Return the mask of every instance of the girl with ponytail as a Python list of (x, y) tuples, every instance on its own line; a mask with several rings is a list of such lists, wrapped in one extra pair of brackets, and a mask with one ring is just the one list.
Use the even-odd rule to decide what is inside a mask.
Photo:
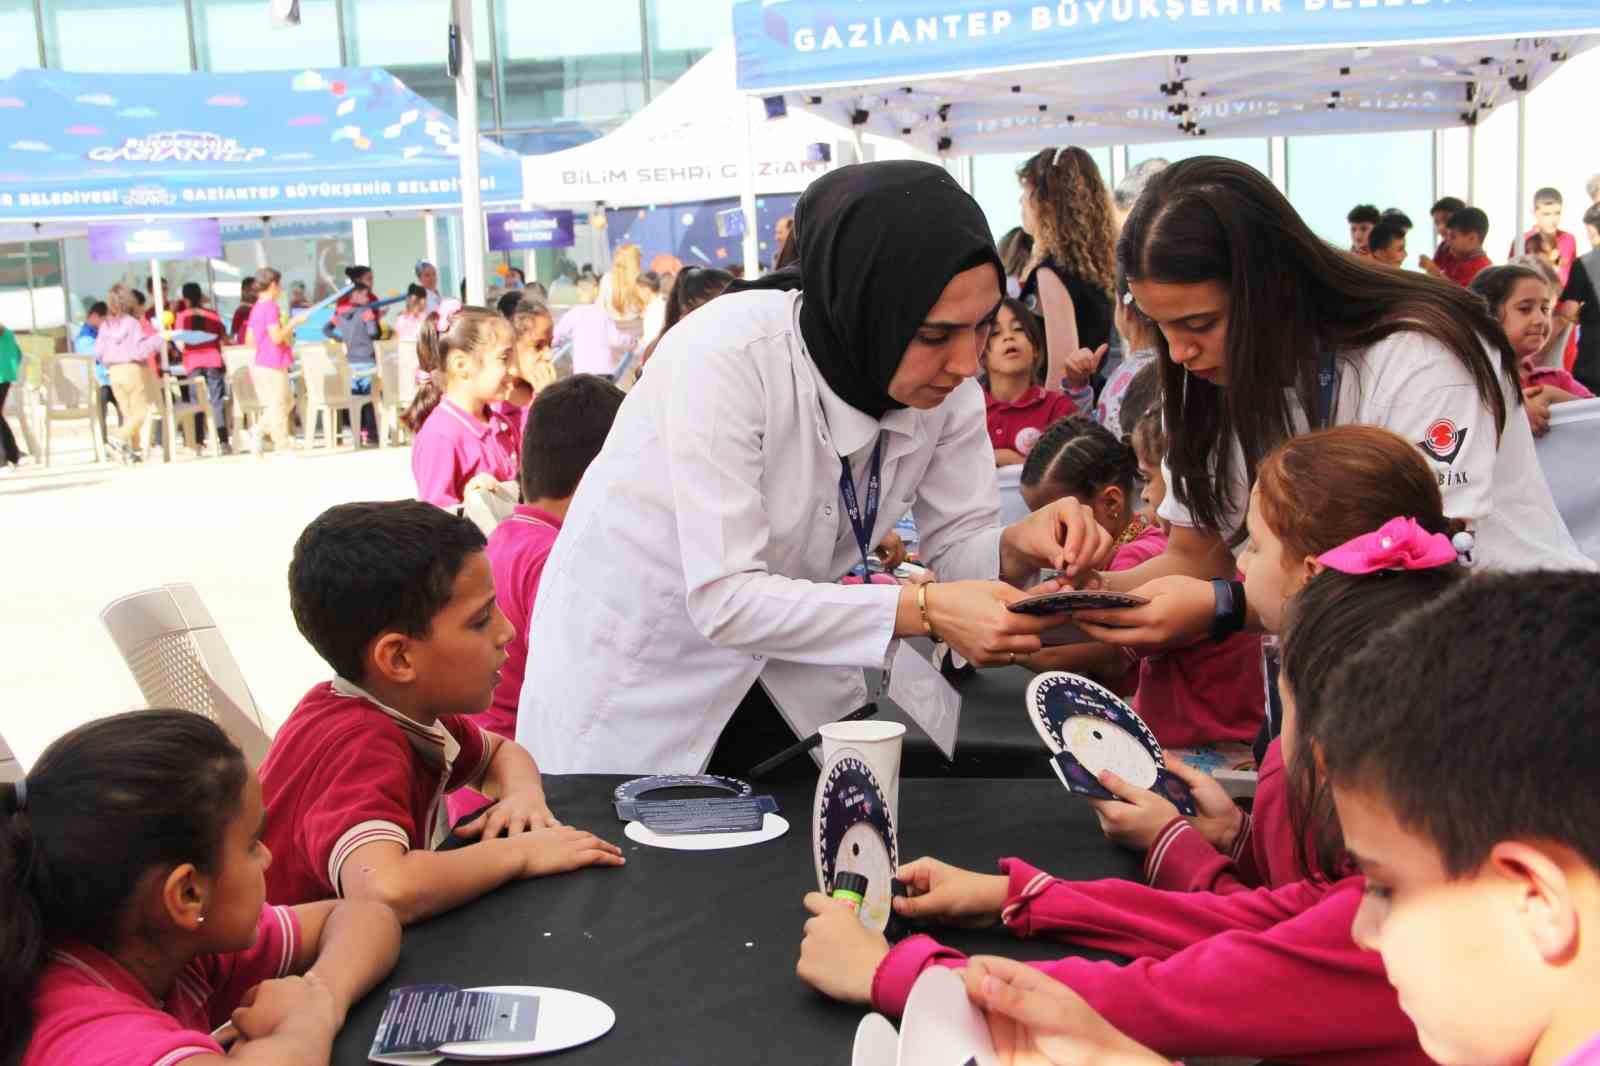
[(240, 752), (214, 722), (192, 712), (150, 709), (98, 720), (64, 735), (45, 751), (26, 778), (0, 787), (0, 1062), (52, 1066), (108, 1061), (107, 1048), (117, 1048), (118, 1062), (220, 1064), (225, 1040), (246, 1041), (228, 1062), (325, 1063), (347, 1009), (391, 969), (399, 950), (399, 924), (382, 905), (331, 901), (290, 908), (266, 906), (264, 873), (272, 857), (260, 840), (265, 816), (259, 783)]
[(417, 392), (412, 406), (402, 415), (402, 421), (415, 435), (411, 461), (419, 499), (447, 509), (461, 506), (468, 488), (516, 481), (518, 475), (523, 411), (508, 401), (517, 379), (510, 370), (515, 340), (511, 324), (501, 314), (488, 308), (463, 306), (456, 300), (446, 299), (422, 325), (417, 344), (418, 363)]

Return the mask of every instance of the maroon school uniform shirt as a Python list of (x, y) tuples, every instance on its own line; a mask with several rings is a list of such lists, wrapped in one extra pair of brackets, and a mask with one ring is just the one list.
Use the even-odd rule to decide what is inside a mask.
[(1059, 419), (1075, 414), (1078, 410), (1073, 400), (1064, 394), (1033, 385), (1014, 401), (1001, 401), (985, 390), (986, 414), (991, 443), (996, 450), (1011, 449), (1026, 456), (1047, 427)]
[(433, 727), (422, 725), (381, 704), (351, 682), (338, 678), (311, 688), (280, 729), (259, 772), (268, 818), (264, 841), (274, 856), (266, 875), (268, 901), (281, 904), (300, 904), (339, 896), (341, 865), (358, 847), (380, 840), (393, 841), (408, 850), (433, 848), (448, 835), (444, 794), (481, 781), (494, 749), (477, 725), (464, 717), (444, 714)]
[[(1265, 713), (1265, 695), (1259, 634), (1237, 633), (1218, 644), (1207, 640), (1179, 649), (1147, 655), (1140, 658), (1138, 682), (1132, 705), (1165, 748), (1188, 748), (1228, 742), (1249, 743), (1255, 738)], [(1168, 538), (1156, 527), (1150, 527), (1115, 554), (1110, 569), (1125, 570), (1163, 552)]]
[(1492, 265), (1489, 257), (1481, 251), (1469, 258), (1452, 258), (1449, 264), (1441, 267), (1446, 277), (1464, 287), (1468, 287), (1478, 274)]

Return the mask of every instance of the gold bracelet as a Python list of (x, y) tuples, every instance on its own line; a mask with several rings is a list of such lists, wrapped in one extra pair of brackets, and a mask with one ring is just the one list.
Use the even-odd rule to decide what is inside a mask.
[(917, 588), (917, 603), (925, 635), (936, 643), (939, 639), (935, 633), (929, 618), (926, 598), (928, 586), (932, 582), (921, 582)]

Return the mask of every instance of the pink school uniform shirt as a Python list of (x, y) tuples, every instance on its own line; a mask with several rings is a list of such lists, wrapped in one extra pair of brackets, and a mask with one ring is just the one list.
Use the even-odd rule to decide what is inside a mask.
[(1560, 1066), (1600, 1066), (1600, 1035), (1597, 1036), (1575, 1051), (1561, 1062)]
[(1569, 370), (1559, 367), (1548, 367), (1530, 368), (1525, 365), (1522, 374), (1522, 383), (1525, 388), (1540, 386), (1550, 386), (1566, 392), (1579, 399), (1593, 398), (1594, 394), (1574, 377)]
[(161, 340), (159, 333), (148, 329), (141, 319), (131, 313), (105, 318), (95, 339), (94, 353), (98, 361), (107, 367), (124, 363), (143, 362), (149, 364), (160, 350)]
[[(1010, 884), (1002, 921), (1018, 936), (1044, 936), (1134, 958), (1127, 966), (1073, 957), (1032, 965), (1072, 988), (1126, 1035), (1167, 1055), (1260, 1057), (1313, 1066), (1425, 1066), (1429, 1061), (1385, 974), (1379, 954), (1359, 949), (1349, 932), (1363, 893), (1364, 878), (1350, 876), (1331, 885), (1306, 881), (1226, 895), (1163, 891), (1125, 881), (1064, 883), (1013, 857), (999, 863)], [(873, 1008), (892, 1015), (901, 1013), (916, 977), (929, 965), (963, 968), (966, 957), (923, 934), (899, 942), (877, 967), (872, 988)]]
[[(560, 518), (532, 505), (522, 504), (490, 534), (486, 549), (491, 568), (498, 606), (515, 628), (516, 636), (506, 647), (506, 656), (489, 710), (469, 716), (481, 728), (507, 738), (514, 738), (519, 701), (529, 648), (528, 626), (544, 568), (561, 526)], [(465, 787), (447, 796), (449, 816), (452, 825), (483, 805), (487, 799)]]
[(446, 509), (461, 506), (465, 485), (478, 473), (487, 472), (500, 481), (513, 481), (517, 478), (520, 457), (522, 414), (520, 409), (508, 412), (503, 404), (490, 405), (486, 410), (488, 421), (474, 416), (446, 397), (430, 413), (414, 441), (411, 459), (418, 499)]
[(276, 302), (259, 298), (252, 307), (248, 319), (247, 329), (254, 339), (255, 353), (255, 365), (265, 368), (287, 370), (293, 365), (293, 352), (289, 344), (274, 342), (269, 329), (281, 325), (281, 312)]
[(596, 303), (576, 305), (565, 313), (554, 328), (553, 345), (558, 348), (570, 341), (573, 347), (572, 360), (573, 372), (609, 375), (614, 372), (618, 364), (617, 353), (627, 347), (630, 338), (619, 329), (613, 319)]
[(53, 951), (33, 996), (34, 1030), (21, 1061), (23, 1066), (115, 1066), (126, 1063), (172, 1066), (194, 1056), (226, 1054), (209, 1033), (228, 1019), (247, 991), (260, 982), (288, 976), (298, 952), (301, 936), (298, 920), (289, 908), (266, 906), (260, 915), (255, 942), (243, 952), (196, 956), (182, 971), (165, 1003), (158, 1003), (144, 986), (112, 957), (84, 944), (66, 944)]

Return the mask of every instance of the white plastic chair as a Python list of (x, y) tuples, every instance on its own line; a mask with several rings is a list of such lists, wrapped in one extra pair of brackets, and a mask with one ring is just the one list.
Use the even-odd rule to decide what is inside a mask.
[(360, 413), (363, 408), (374, 405), (373, 397), (354, 394), (352, 390), (352, 372), (342, 353), (334, 354), (329, 344), (307, 344), (297, 349), (302, 365), (305, 392), (304, 427), (304, 446), (308, 451), (312, 446), (319, 413), (322, 417), (328, 449), (336, 448), (338, 441), (338, 412), (347, 412), (351, 425), (352, 446), (359, 449)]
[(399, 379), (400, 371), (399, 340), (381, 340), (375, 344), (376, 368), (373, 384), (373, 399), (380, 447), (387, 446), (389, 433), (394, 432), (396, 443), (400, 443), (402, 430), (399, 423), (399, 415), (403, 408), (400, 403)]
[(193, 585), (176, 583), (118, 598), (101, 611), (101, 620), (123, 658), (149, 706), (182, 709), (201, 714), (218, 723), (254, 767), (266, 756), (270, 741), (265, 724), (234, 657)]
[(234, 421), (234, 430), (247, 431), (260, 420), (265, 411), (265, 405), (259, 397), (251, 372), (254, 361), (254, 348), (246, 345), (226, 345), (222, 349), (226, 377)]
[(92, 444), (96, 461), (104, 461), (104, 444), (101, 434), (97, 407), (98, 383), (94, 375), (94, 357), (74, 354), (50, 354), (41, 361), (42, 387), (41, 402), (36, 416), (43, 422), (43, 462), (47, 467), (51, 461), (53, 426), (59, 422), (86, 421), (90, 423)]

